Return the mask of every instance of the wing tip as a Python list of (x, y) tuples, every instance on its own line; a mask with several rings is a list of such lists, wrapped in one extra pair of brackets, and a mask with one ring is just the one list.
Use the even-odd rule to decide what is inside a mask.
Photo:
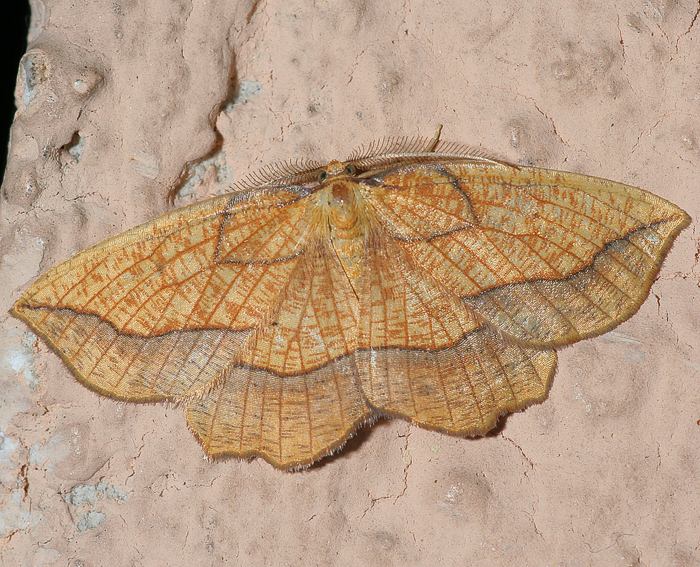
[(8, 312), (14, 317), (26, 324), (35, 335), (42, 339), (52, 352), (56, 354), (70, 371), (75, 380), (90, 391), (118, 402), (143, 403), (143, 404), (164, 403), (178, 405), (182, 400), (161, 395), (135, 396), (120, 395), (111, 390), (107, 389), (88, 379), (74, 363), (72, 357), (62, 349), (55, 339), (57, 338), (49, 333), (34, 314), (31, 304), (22, 296), (15, 303)]

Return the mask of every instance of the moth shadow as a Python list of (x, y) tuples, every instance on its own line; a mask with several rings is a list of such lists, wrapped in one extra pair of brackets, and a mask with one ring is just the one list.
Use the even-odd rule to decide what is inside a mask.
[[(500, 435), (506, 428), (509, 415), (504, 415), (500, 417), (496, 425), (482, 437), (496, 437)], [(473, 439), (478, 441), (478, 437)]]
[(308, 467), (308, 471), (323, 467), (328, 464), (348, 458), (363, 445), (363, 443), (373, 435), (376, 430), (389, 426), (391, 419), (380, 417), (373, 423), (364, 425), (359, 427), (352, 436), (342, 445), (337, 448), (330, 454), (324, 458), (313, 463)]
[[(351, 458), (352, 454), (356, 451), (374, 434), (376, 430), (389, 426), (393, 420), (388, 416), (380, 416), (376, 422), (361, 427), (342, 445), (338, 447), (329, 455), (313, 463), (304, 469), (309, 470), (314, 470), (319, 469), (328, 464), (345, 459)], [(498, 421), (495, 427), (482, 436), (472, 437), (465, 438), (471, 441), (477, 441), (485, 437), (498, 437), (506, 428), (509, 415), (502, 415)]]

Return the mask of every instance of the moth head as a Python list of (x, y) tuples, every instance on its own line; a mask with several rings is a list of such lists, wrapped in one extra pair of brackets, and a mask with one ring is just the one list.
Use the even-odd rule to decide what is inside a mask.
[(324, 183), (332, 178), (337, 178), (354, 177), (357, 173), (355, 165), (351, 163), (334, 160), (328, 163), (320, 172), (318, 178), (319, 182)]

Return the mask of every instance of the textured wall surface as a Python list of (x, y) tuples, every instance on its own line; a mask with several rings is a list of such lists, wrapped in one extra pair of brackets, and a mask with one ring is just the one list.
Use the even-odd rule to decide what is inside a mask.
[(249, 169), (289, 157), (344, 158), (356, 144), (387, 135), (431, 135), (437, 123), (445, 124), (444, 138), (482, 146), (516, 162), (583, 172), (647, 188), (700, 217), (700, 3), (690, 0), (515, 2), (508, 0), (387, 2), (356, 0), (346, 2), (182, 0), (34, 0), (30, 47), (20, 66), (16, 93), (17, 109), (0, 203), (0, 560), (3, 565), (359, 565), (700, 565), (700, 473), (700, 237), (695, 223), (681, 234), (639, 314), (609, 334), (564, 349), (549, 400), (512, 417), (487, 439), (466, 440), (424, 431), (401, 421), (384, 422), (353, 439), (342, 454), (302, 473), (282, 473), (261, 461), (206, 461), (177, 407), (127, 405), (97, 396), (78, 384), (54, 354), (21, 324), (4, 313), (33, 277), (77, 251), (167, 210), (166, 193), (177, 190), (176, 205), (223, 192)]

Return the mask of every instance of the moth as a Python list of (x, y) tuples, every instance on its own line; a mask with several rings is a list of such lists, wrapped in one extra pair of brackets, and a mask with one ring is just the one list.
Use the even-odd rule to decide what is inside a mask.
[(104, 396), (132, 402), (169, 402), (183, 405), (188, 425), (208, 456), (262, 457), (278, 468), (305, 467), (338, 449), (360, 427), (386, 416), (403, 418), (419, 426), (459, 436), (482, 436), (495, 426), (499, 417), (545, 399), (555, 372), (558, 348), (606, 332), (634, 314), (644, 300), (672, 241), (691, 219), (678, 206), (639, 188), (579, 174), (509, 164), (456, 144), (441, 141), (436, 138), (390, 139), (354, 153), (347, 160), (270, 167), (240, 183), (234, 192), (171, 212), (84, 251), (40, 276), (13, 306), (12, 314), (26, 322), (62, 359), (81, 383)]

